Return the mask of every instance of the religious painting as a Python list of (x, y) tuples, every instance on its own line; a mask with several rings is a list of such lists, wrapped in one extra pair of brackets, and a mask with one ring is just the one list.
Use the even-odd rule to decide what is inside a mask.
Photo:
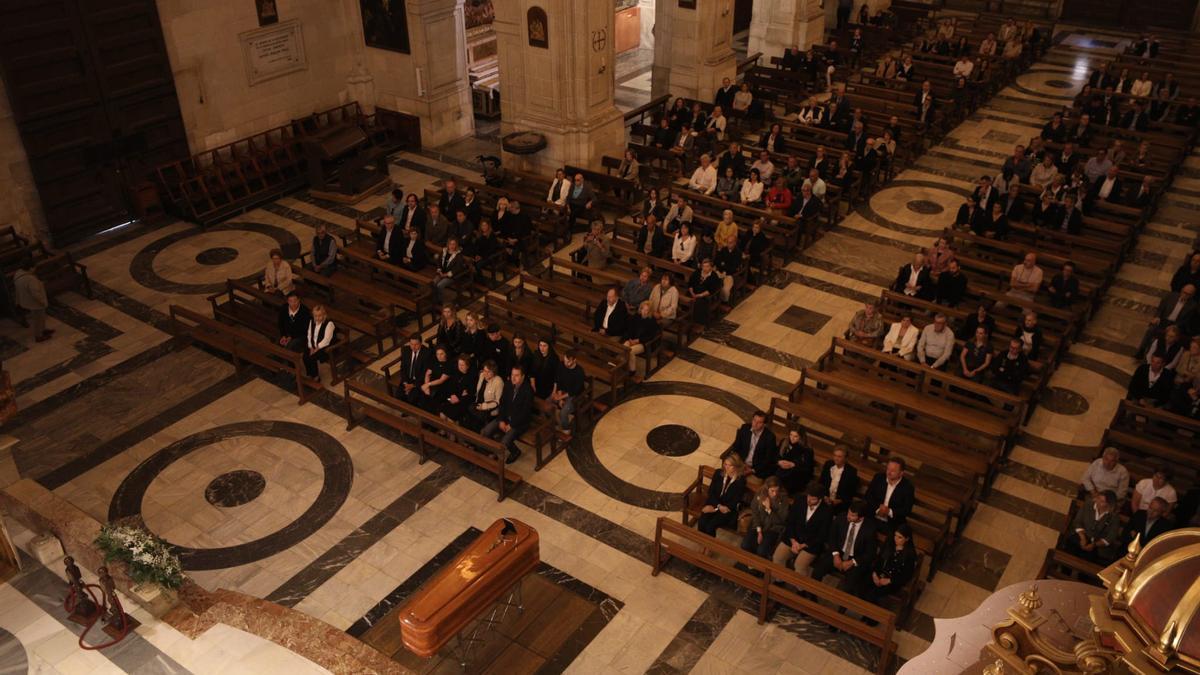
[(678, 7), (684, 9), (688, 9), (695, 10), (697, 5), (696, 0), (678, 0)]
[(365, 42), (367, 46), (407, 54), (411, 54), (405, 0), (359, 0), (363, 24)]
[(533, 6), (528, 10), (527, 15), (528, 40), (530, 46), (539, 48), (548, 49), (548, 20), (545, 10), (537, 6)]
[(260, 27), (272, 24), (277, 23), (279, 19), (276, 4), (276, 0), (255, 0), (259, 25)]

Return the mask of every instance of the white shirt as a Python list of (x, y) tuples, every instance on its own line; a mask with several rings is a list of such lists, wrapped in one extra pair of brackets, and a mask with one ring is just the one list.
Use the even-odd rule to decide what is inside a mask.
[(752, 182), (748, 180), (742, 183), (741, 194), (742, 201), (749, 203), (761, 201), (762, 197), (764, 183), (760, 182)]
[(830, 472), (831, 478), (829, 492), (829, 497), (836, 497), (841, 478), (844, 472), (844, 467), (840, 467), (835, 464), (830, 466)]
[(717, 172), (715, 167), (710, 164), (707, 168), (702, 166), (697, 168), (694, 172), (689, 183), (689, 187), (703, 192), (710, 195), (715, 189), (717, 178)]
[(910, 277), (906, 285), (904, 292), (907, 295), (912, 296), (916, 296), (920, 272), (924, 268), (918, 268), (911, 266)]
[(743, 462), (747, 465), (752, 465), (752, 462), (756, 449), (758, 443), (761, 438), (762, 432), (760, 429), (757, 433), (752, 428), (751, 430), (749, 442), (749, 450)]
[(334, 325), (331, 321), (327, 320), (318, 326), (315, 320), (310, 321), (308, 329), (308, 347), (311, 349), (322, 349), (328, 347), (332, 340), (334, 335)]
[(1135, 487), (1135, 491), (1141, 495), (1139, 510), (1144, 510), (1148, 508), (1150, 502), (1156, 497), (1160, 497), (1170, 505), (1177, 503), (1177, 493), (1173, 486), (1169, 483), (1164, 484), (1162, 488), (1154, 489), (1152, 478), (1145, 478), (1138, 482)]
[(893, 515), (890, 506), (890, 499), (894, 492), (900, 481), (898, 481), (894, 484), (889, 481), (886, 481), (886, 486), (885, 497), (883, 501), (883, 505), (888, 506), (887, 516), (881, 519), (886, 520)]
[(609, 319), (611, 315), (614, 311), (616, 306), (615, 302), (614, 304), (606, 305), (604, 317), (602, 323), (602, 328), (606, 330), (608, 329), (608, 325)]
[(1098, 194), (1101, 199), (1107, 199), (1111, 193), (1112, 189), (1116, 182), (1116, 178), (1106, 177), (1102, 184)]
[(824, 181), (820, 177), (815, 181), (806, 178), (803, 184), (810, 186), (813, 195), (819, 198), (823, 198), (826, 193), (827, 187)]
[(390, 250), (390, 240), (395, 230), (394, 228), (390, 229), (385, 229), (385, 236), (384, 236), (382, 249), (385, 254)]
[(696, 238), (690, 235), (685, 241), (683, 237), (676, 235), (674, 241), (672, 249), (672, 259), (676, 262), (688, 262), (692, 257), (696, 244)]
[(556, 204), (560, 206), (565, 205), (569, 191), (566, 180), (560, 180), (556, 179), (552, 184), (547, 196), (547, 201)]
[(1167, 318), (1169, 321), (1174, 322), (1178, 319), (1179, 315), (1184, 307), (1185, 303), (1183, 299), (1179, 299)]

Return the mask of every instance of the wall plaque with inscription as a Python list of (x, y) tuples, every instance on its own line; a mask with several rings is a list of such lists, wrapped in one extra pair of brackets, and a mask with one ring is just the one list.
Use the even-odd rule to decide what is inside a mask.
[(271, 79), (308, 68), (300, 22), (295, 19), (255, 30), (239, 34), (242, 47), (248, 82), (251, 86)]

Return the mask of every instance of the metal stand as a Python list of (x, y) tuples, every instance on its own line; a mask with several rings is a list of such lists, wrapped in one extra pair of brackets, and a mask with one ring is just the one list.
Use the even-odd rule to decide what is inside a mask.
[(506, 598), (498, 601), (493, 607), (489, 615), (480, 618), (470, 630), (470, 634), (464, 635), (465, 631), (457, 635), (450, 649), (452, 656), (457, 660), (464, 671), (468, 671), (473, 653), (485, 640), (487, 635), (493, 631), (502, 622), (511, 608), (515, 608), (519, 612), (523, 612), (522, 581), (517, 582), (511, 590)]

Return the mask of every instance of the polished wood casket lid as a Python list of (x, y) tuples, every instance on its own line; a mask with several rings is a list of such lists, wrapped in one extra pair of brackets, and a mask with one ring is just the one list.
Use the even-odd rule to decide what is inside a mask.
[(403, 644), (413, 653), (426, 658), (433, 656), (464, 627), (479, 616), (526, 575), (536, 569), (540, 562), (538, 533), (528, 525), (513, 519), (507, 519), (516, 531), (502, 536), (505, 518), (495, 522), (462, 552), (413, 595), (399, 613)]

